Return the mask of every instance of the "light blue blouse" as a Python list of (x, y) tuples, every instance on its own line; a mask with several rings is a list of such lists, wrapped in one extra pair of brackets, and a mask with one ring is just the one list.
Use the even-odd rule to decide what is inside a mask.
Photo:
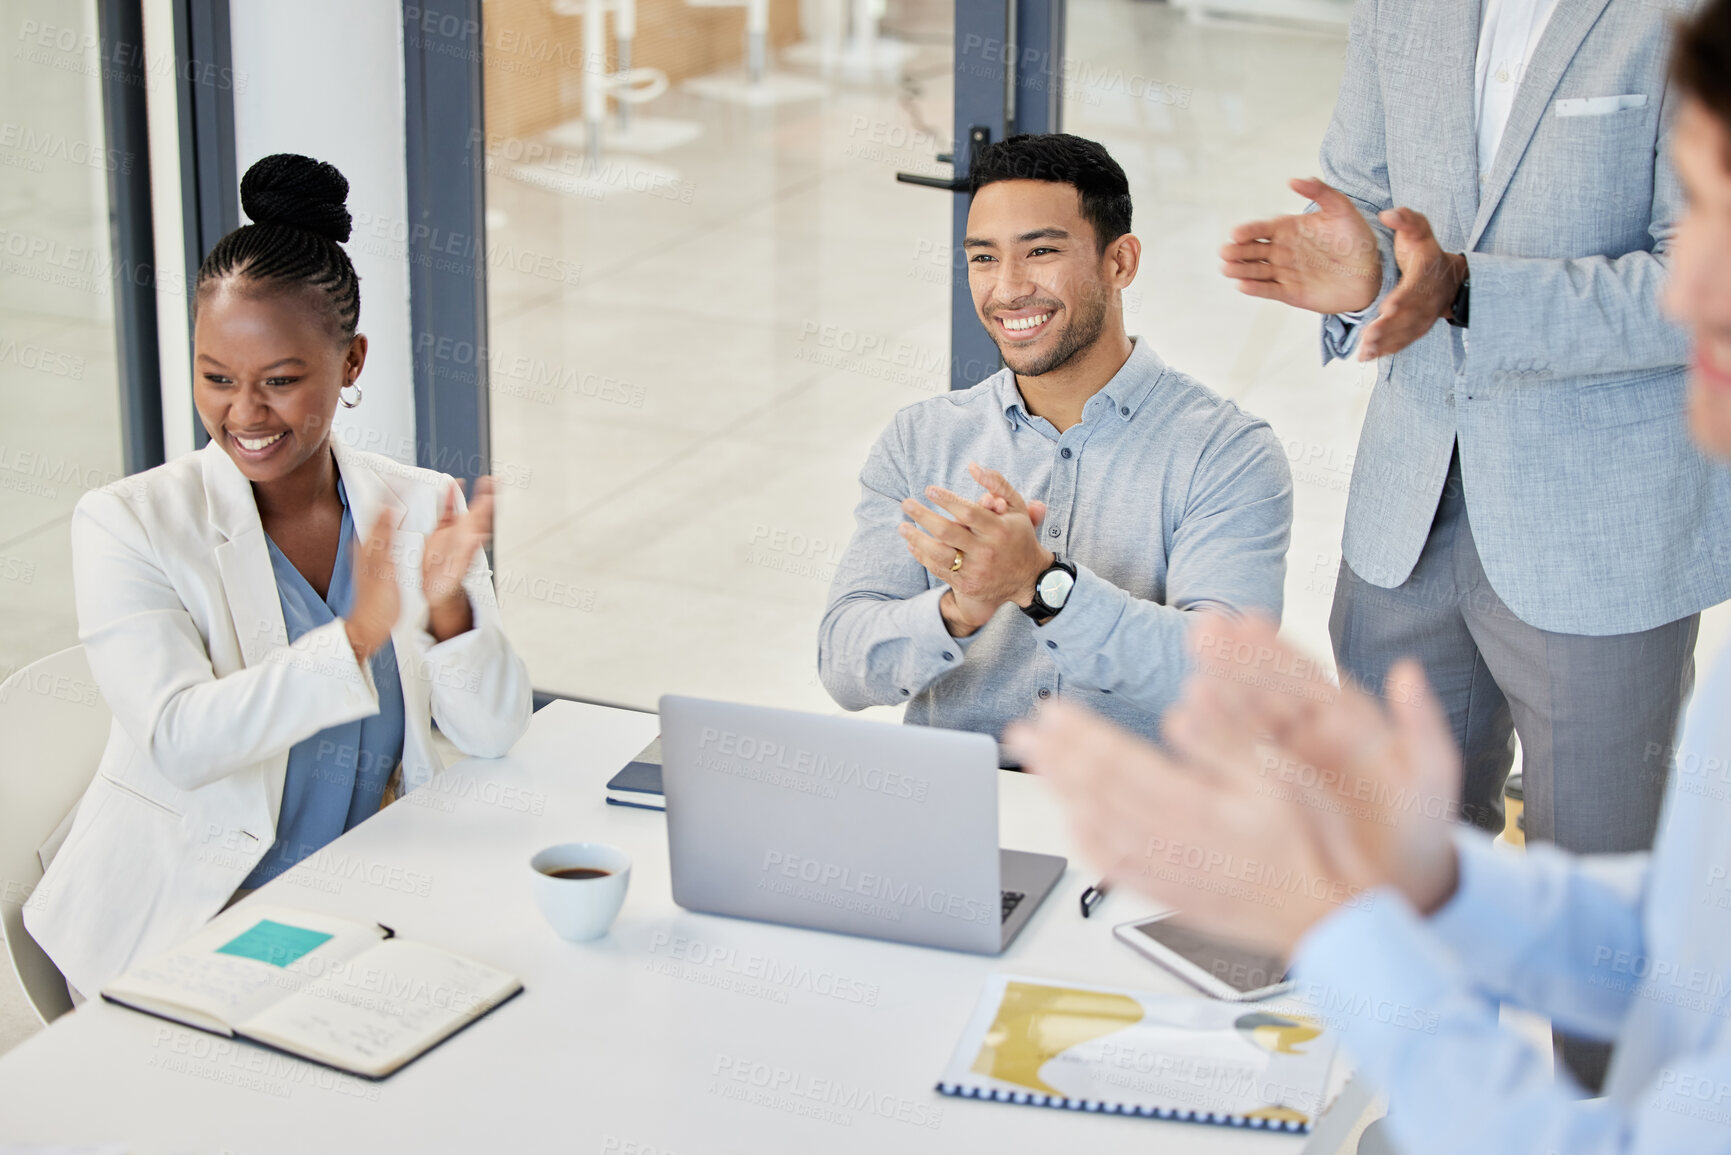
[[(404, 704), (393, 645), (389, 641), (369, 658), (380, 707), (377, 715), (329, 727), (294, 745), (290, 750), (274, 845), (242, 883), (243, 889), (261, 886), (374, 813), (402, 753), (405, 730)], [(338, 550), (326, 597), (322, 599), (273, 541), (267, 540), (289, 642), (350, 612), (353, 598), (352, 570), (355, 533), (345, 490), (339, 478), (338, 491), (343, 507)]]
[[(1548, 845), (1529, 844), (1524, 854), (1509, 854), (1471, 827), (1457, 830), (1460, 887), (1435, 916), (1421, 919), (1398, 891), (1375, 891), (1320, 922), (1301, 942), (1293, 965), (1302, 991), (1344, 1038), (1360, 1076), (1389, 1096), (1388, 1130), (1400, 1151), (1413, 1155), (1565, 1152), (1574, 1155), (1731, 1155), (1731, 820), (1731, 653), (1725, 653), (1696, 689), (1675, 747), (1649, 751), (1649, 763), (1630, 772), (1669, 771), (1664, 808), (1652, 853), (1575, 857)], [(1537, 1012), (1574, 1034), (1615, 1044), (1602, 1098), (1586, 1099), (1566, 1073), (1553, 1076), (1549, 1057), (1498, 1023), (1503, 1000)]]

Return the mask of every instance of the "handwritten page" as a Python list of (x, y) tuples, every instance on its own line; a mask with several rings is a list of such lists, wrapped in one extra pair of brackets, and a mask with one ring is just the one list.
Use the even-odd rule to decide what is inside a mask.
[(387, 1074), (476, 1018), (519, 989), (520, 983), (510, 974), (440, 949), (397, 939), (382, 942), (324, 975), (290, 998), (270, 1006), (240, 1025), (242, 1035), (358, 1073), (376, 1076)]
[(241, 906), (224, 913), (197, 934), (175, 948), (134, 966), (102, 991), (116, 1001), (169, 1016), (199, 1028), (226, 1033), (267, 1006), (295, 992), (379, 942), (382, 932), (378, 927), (300, 911)]

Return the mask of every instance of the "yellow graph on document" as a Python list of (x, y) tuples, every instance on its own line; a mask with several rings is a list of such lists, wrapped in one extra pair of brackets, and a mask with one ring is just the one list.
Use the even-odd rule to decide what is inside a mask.
[(1236, 1029), (1256, 1045), (1273, 1053), (1288, 1054), (1301, 1054), (1300, 1046), (1320, 1036), (1322, 1032), (1320, 1024), (1303, 1016), (1274, 1014), (1265, 1012), (1252, 1012), (1240, 1017), (1235, 1024)]
[(972, 1065), (972, 1071), (1055, 1096), (1062, 1093), (1040, 1080), (1039, 1071), (1045, 1063), (1063, 1051), (1120, 1030), (1143, 1020), (1145, 1010), (1137, 999), (1120, 994), (1011, 982), (1007, 983), (997, 1014)]

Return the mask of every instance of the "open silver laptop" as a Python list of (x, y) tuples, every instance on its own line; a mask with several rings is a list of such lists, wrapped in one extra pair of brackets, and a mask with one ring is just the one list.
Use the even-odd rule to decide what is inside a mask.
[(998, 848), (997, 746), (985, 735), (664, 695), (659, 704), (673, 899), (687, 909), (984, 954), (1006, 949), (1066, 869), (1062, 858)]

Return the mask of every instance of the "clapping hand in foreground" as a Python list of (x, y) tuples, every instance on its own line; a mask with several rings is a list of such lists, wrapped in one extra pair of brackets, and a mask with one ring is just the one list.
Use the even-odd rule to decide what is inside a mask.
[(1454, 891), (1458, 871), (1450, 829), (1458, 808), (1460, 758), (1447, 722), (1415, 662), (1401, 662), (1389, 674), (1383, 700), (1327, 682), (1319, 664), (1280, 642), (1271, 623), (1206, 615), (1191, 628), (1195, 668), (1164, 724), (1165, 751), (1072, 704), (1057, 702), (1010, 730), (1006, 742), (1025, 767), (1050, 779), (1066, 801), (1080, 846), (1115, 883), (1177, 908), (1197, 928), (1289, 955), (1308, 929), (1342, 906), (1367, 902), (1380, 887), (1397, 888), (1421, 913), (1436, 910)]

